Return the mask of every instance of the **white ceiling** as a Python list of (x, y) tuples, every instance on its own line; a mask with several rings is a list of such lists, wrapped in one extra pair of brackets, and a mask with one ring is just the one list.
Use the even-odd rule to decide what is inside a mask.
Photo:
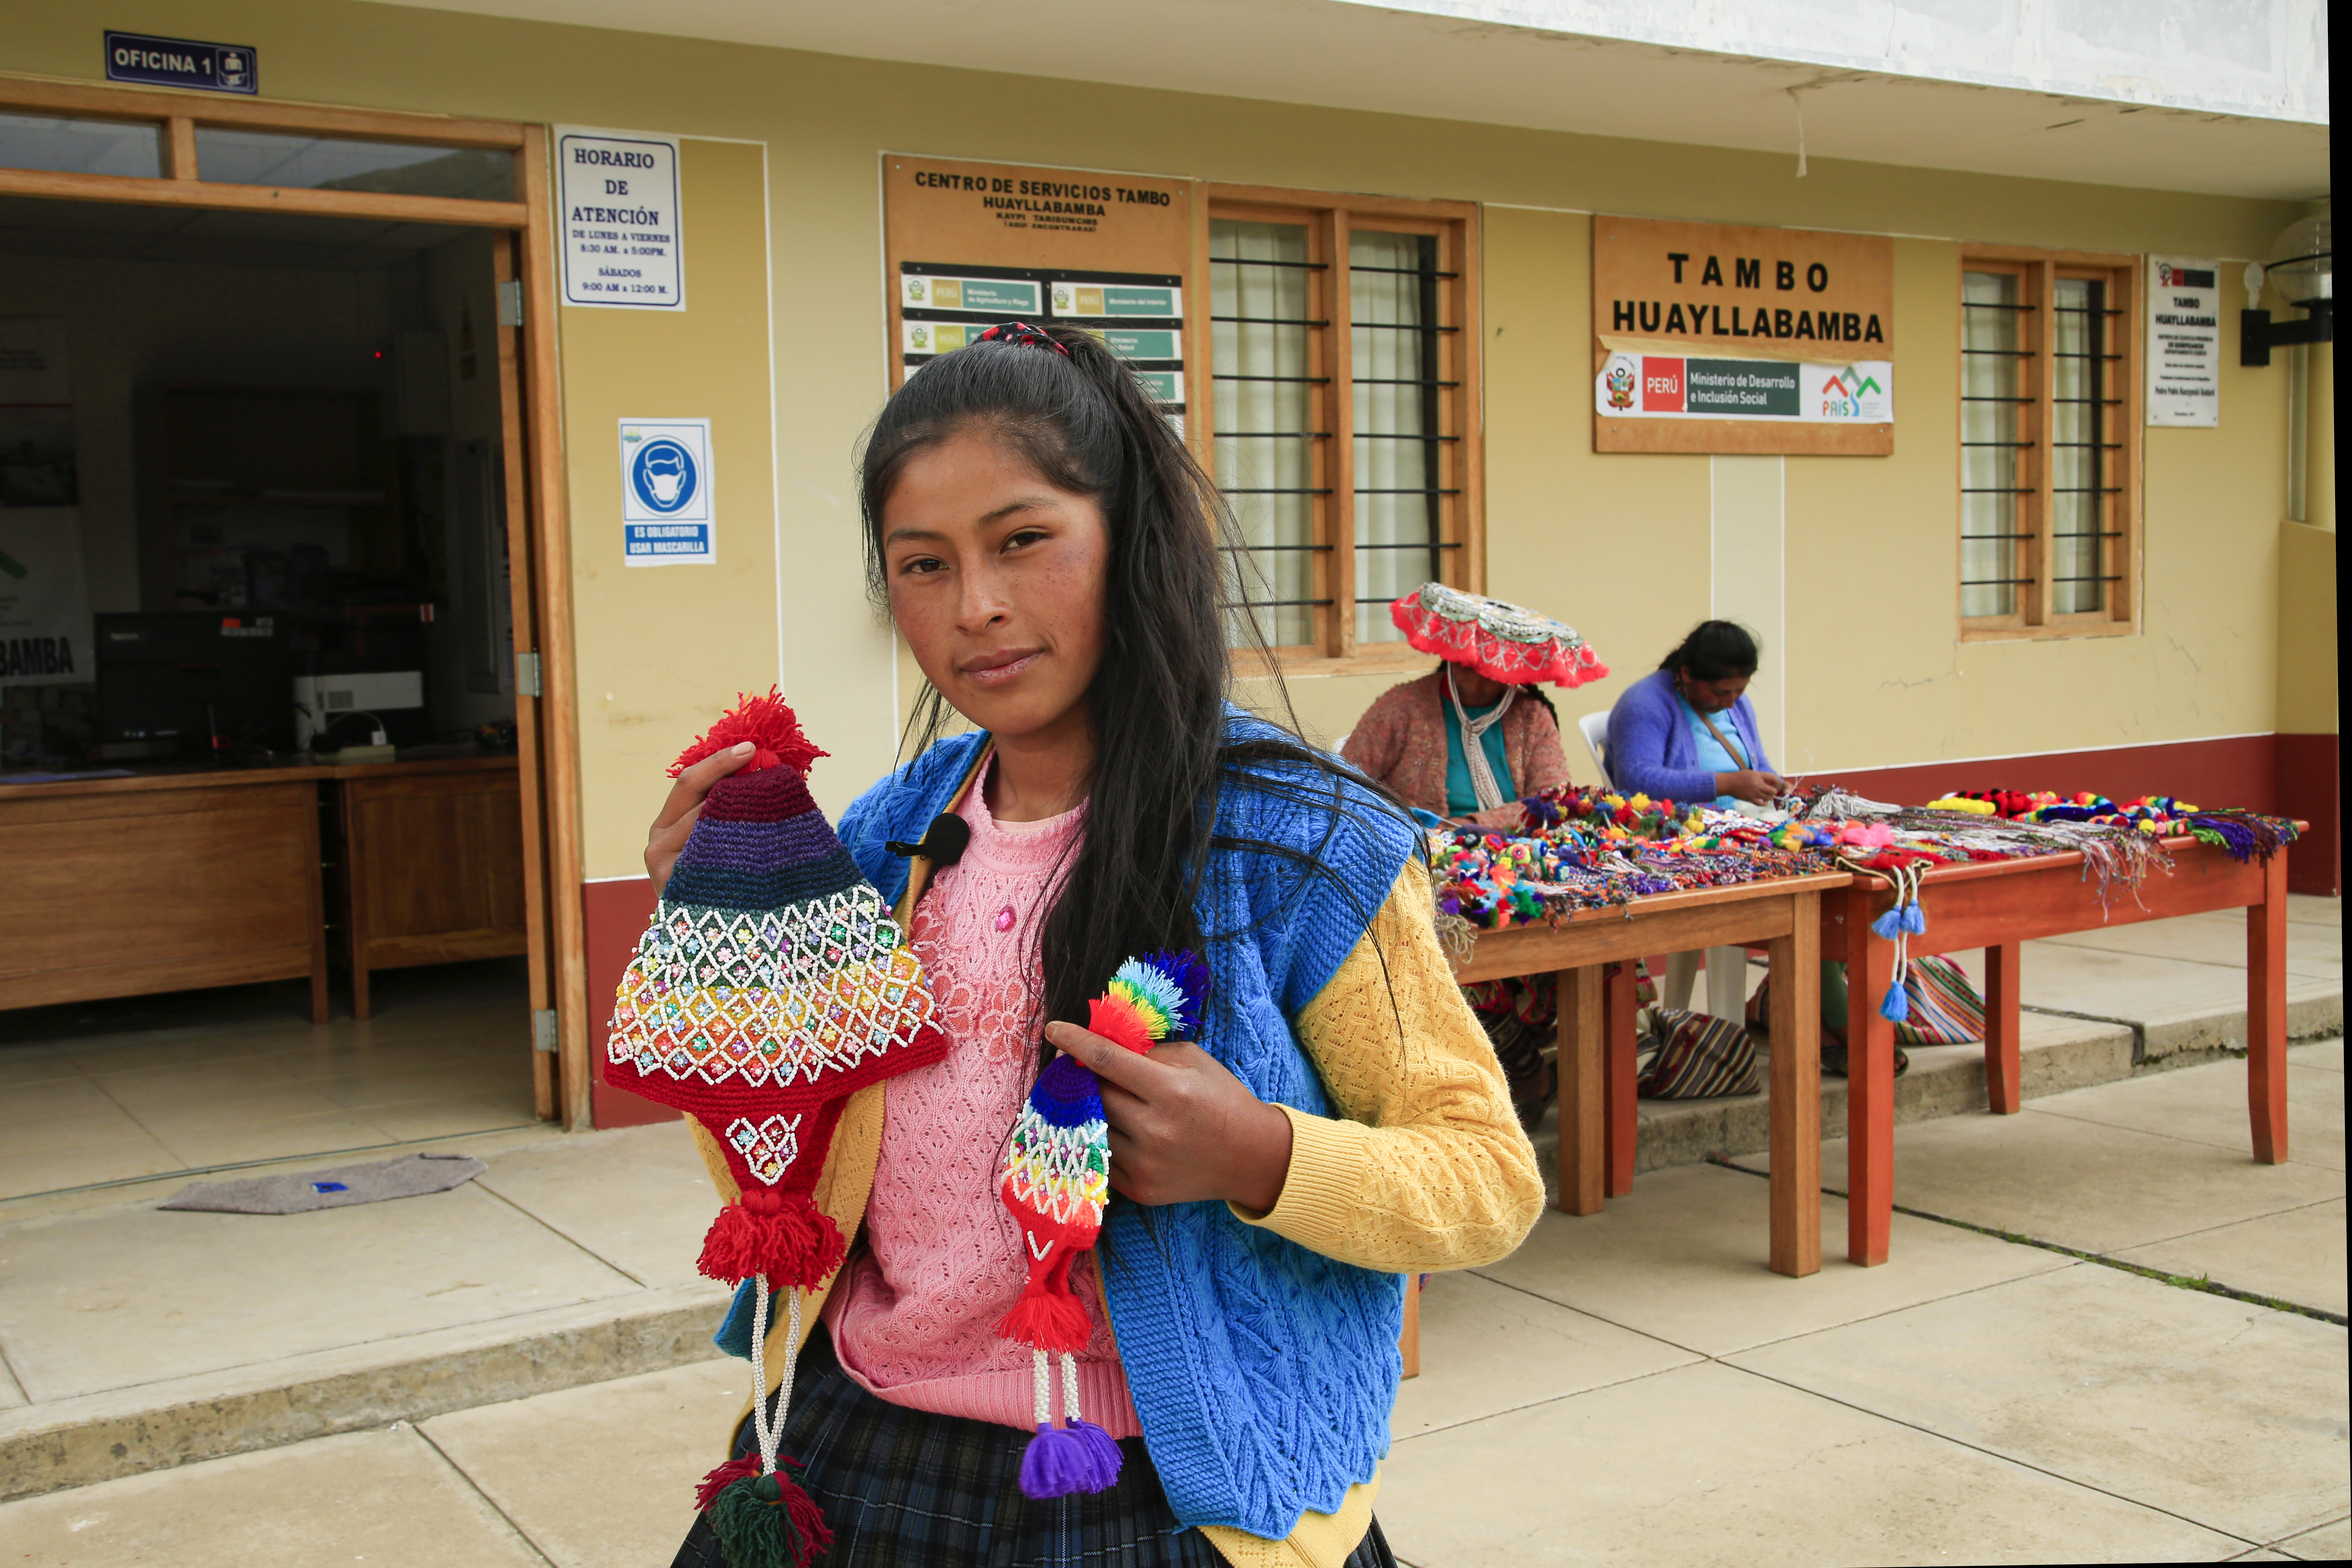
[[(2026, 177), (2278, 199), (2308, 199), (2330, 191), (2328, 126), (2139, 101), (2129, 82), (2096, 96), (1994, 86), (1559, 32), (1465, 15), (1429, 15), (1348, 0), (671, 0), (650, 9), (639, 0), (401, 0), (418, 6), (845, 55), (1556, 131), (1797, 154), (1800, 110), (1810, 155)], [(2007, 13), (2003, 0), (1908, 0), (1902, 10)], [(1478, 5), (1428, 0), (1456, 11), (1583, 12), (1590, 5)], [(1630, 11), (1713, 13), (1732, 0), (1682, 0)], [(2126, 5), (2178, 11), (2185, 0), (2118, 0)], [(1899, 9), (1848, 0), (1827, 9), (1847, 13)], [(1795, 0), (1818, 12), (1825, 0)]]

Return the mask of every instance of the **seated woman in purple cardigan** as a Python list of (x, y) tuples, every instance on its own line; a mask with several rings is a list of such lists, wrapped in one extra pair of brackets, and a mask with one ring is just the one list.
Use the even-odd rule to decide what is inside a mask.
[(1753, 709), (1744, 693), (1759, 664), (1758, 644), (1746, 629), (1731, 622), (1708, 620), (1693, 629), (1656, 670), (1623, 692), (1611, 710), (1605, 753), (1612, 784), (1621, 792), (1729, 808), (1738, 802), (1767, 805), (1788, 785), (1773, 770), (1761, 744)]
[[(1622, 693), (1611, 711), (1604, 758), (1616, 790), (1730, 809), (1739, 803), (1765, 805), (1790, 789), (1762, 749), (1753, 708), (1744, 693), (1759, 665), (1759, 648), (1751, 633), (1733, 623), (1711, 619), (1696, 626), (1654, 671)], [(1740, 948), (1708, 949), (1708, 1013), (1737, 1021), (1748, 1015), (1745, 955)], [(1820, 974), (1824, 1068), (1842, 1074), (1845, 1066), (1846, 990), (1843, 966), (1825, 960)], [(1670, 957), (1660, 996), (1668, 1006), (1685, 1006), (1696, 973), (1695, 953)]]

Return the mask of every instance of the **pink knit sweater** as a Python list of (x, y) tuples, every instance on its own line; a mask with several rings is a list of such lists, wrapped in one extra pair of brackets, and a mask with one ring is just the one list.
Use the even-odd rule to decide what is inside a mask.
[[(996, 824), (975, 786), (960, 811), (973, 831), (960, 862), (936, 874), (915, 910), (912, 940), (939, 1000), (951, 1049), (944, 1061), (901, 1075), (888, 1085), (878, 1166), (865, 1223), (866, 1246), (848, 1264), (825, 1311), (842, 1365), (877, 1396), (908, 1407), (1024, 1428), (1033, 1426), (1032, 1352), (995, 1335), (995, 1324), (1019, 1296), (1025, 1276), (1021, 1232), (997, 1194), (1006, 1140), (1037, 1068), (1044, 982), (1037, 943), (1051, 882), (1082, 821), (1083, 808), (1036, 824)], [(1078, 1362), (1081, 1414), (1118, 1437), (1140, 1436), (1090, 1254), (1074, 1268), (1071, 1283), (1097, 1327)]]

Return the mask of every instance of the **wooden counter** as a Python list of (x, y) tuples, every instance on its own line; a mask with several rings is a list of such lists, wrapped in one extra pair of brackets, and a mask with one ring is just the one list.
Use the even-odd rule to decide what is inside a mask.
[(341, 829), (337, 883), (360, 1017), (365, 1017), (370, 969), (524, 952), (519, 766), (511, 754), (362, 764), (309, 763), (244, 770), (192, 765), (140, 770), (130, 776), (0, 784), (0, 903), (11, 937), (0, 952), (0, 1009), (308, 976), (315, 1023), (329, 1017), (328, 893), (321, 838), (322, 804)]

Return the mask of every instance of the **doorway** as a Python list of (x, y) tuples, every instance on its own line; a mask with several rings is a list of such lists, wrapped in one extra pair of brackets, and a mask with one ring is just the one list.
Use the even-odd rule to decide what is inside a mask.
[[(21, 894), (61, 910), (138, 910), (110, 943), (72, 929), (0, 958), (0, 1074), (54, 1082), (76, 1039), (163, 1043), (194, 1064), (203, 1036), (275, 1043), (277, 1061), (230, 1051), (221, 1073), (341, 1064), (401, 1039), (452, 1047), (475, 1074), (413, 1066), (440, 1094), (316, 1120), (315, 1151), (294, 1128), (271, 1147), (180, 1135), (164, 1170), (356, 1148), (364, 1127), (397, 1141), (527, 1117), (583, 1124), (588, 1095), (576, 911), (549, 893), (578, 879), (570, 710), (542, 132), (530, 127), (0, 80), (0, 265), (7, 282), (0, 441), (0, 552), (16, 564), (0, 589), (0, 816)], [(69, 1063), (105, 1099), (121, 1052)], [(398, 1071), (376, 1062), (359, 1075), (396, 1095)]]

